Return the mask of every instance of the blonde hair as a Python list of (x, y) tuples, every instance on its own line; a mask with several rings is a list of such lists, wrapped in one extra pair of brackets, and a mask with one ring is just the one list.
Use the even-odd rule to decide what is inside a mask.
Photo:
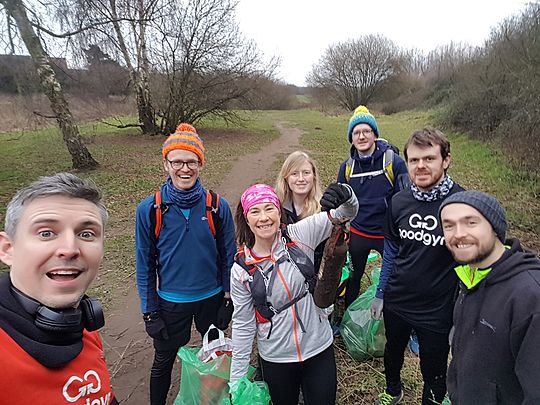
[(320, 199), (322, 195), (318, 172), (314, 161), (309, 155), (301, 151), (295, 151), (288, 156), (282, 166), (276, 180), (276, 192), (280, 200), (283, 204), (288, 201), (293, 202), (293, 193), (288, 184), (287, 179), (291, 174), (293, 172), (298, 170), (303, 163), (307, 162), (311, 165), (313, 173), (313, 185), (306, 198), (301, 213), (300, 218), (304, 218), (320, 211)]

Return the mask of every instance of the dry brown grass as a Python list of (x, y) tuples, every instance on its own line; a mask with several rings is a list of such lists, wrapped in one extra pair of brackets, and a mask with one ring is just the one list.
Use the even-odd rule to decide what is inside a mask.
[[(353, 359), (346, 350), (345, 346), (341, 338), (337, 338), (334, 343), (334, 347), (338, 372), (338, 394), (337, 405), (362, 404), (373, 404), (384, 388), (385, 384), (383, 359), (379, 358), (360, 362)], [(404, 386), (404, 394), (403, 404), (414, 405), (421, 403), (422, 385), (422, 380), (418, 358), (406, 350), (406, 356), (404, 365), (402, 371), (402, 379)]]
[[(384, 366), (382, 358), (374, 358), (364, 361), (355, 360), (348, 352), (342, 337), (334, 339), (334, 347), (338, 373), (337, 405), (368, 404), (373, 404), (379, 395), (384, 389), (385, 385)], [(403, 404), (414, 405), (421, 403), (422, 385), (422, 378), (420, 370), (418, 357), (407, 350), (405, 354), (405, 361), (401, 375), (404, 388), (404, 395)], [(371, 283), (370, 275), (375, 267), (380, 267), (382, 260), (378, 259), (368, 262), (362, 282), (361, 292), (365, 291)], [(335, 312), (338, 318), (342, 317), (344, 303), (339, 300), (335, 307)]]
[[(45, 118), (53, 115), (49, 105), (49, 102), (45, 96), (40, 94), (23, 96), (0, 94), (0, 132), (31, 130), (47, 127), (52, 127), (57, 125), (56, 120), (52, 118)], [(67, 95), (69, 107), (77, 123), (103, 119), (107, 117), (132, 115), (135, 111), (135, 105), (132, 97), (111, 97), (99, 99), (95, 98), (90, 99), (81, 96)]]

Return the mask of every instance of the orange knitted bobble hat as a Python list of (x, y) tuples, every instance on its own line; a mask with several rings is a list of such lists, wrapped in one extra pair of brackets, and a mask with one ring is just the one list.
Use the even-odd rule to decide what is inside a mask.
[(175, 149), (179, 149), (191, 151), (197, 155), (201, 163), (204, 164), (204, 147), (202, 141), (198, 135), (195, 128), (191, 125), (186, 123), (180, 123), (177, 127), (175, 132), (169, 136), (165, 142), (163, 143), (162, 152), (163, 157), (165, 158), (169, 152)]

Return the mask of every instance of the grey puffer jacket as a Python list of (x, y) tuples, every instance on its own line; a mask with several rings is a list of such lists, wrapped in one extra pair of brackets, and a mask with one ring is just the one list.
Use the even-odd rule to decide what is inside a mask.
[[(232, 328), (233, 353), (230, 380), (232, 382), (247, 374), (254, 338), (256, 334), (259, 354), (265, 360), (278, 363), (293, 362), (302, 362), (322, 352), (332, 344), (333, 338), (328, 317), (333, 308), (321, 309), (315, 305), (312, 294), (308, 294), (294, 305), (273, 316), (271, 322), (257, 323), (255, 310), (248, 282), (248, 272), (235, 262), (231, 270), (231, 295), (234, 305)], [(313, 262), (313, 253), (316, 246), (330, 235), (332, 225), (326, 212), (320, 212), (287, 227), (287, 232), (290, 237), (306, 254)], [(289, 261), (284, 261), (273, 270), (278, 272), (274, 282), (271, 295), (268, 299), (275, 308), (279, 308), (305, 291), (305, 278), (297, 267)], [(272, 258), (258, 261), (253, 256), (249, 248), (244, 246), (246, 262), (255, 264), (266, 270), (287, 254), (285, 241), (277, 234), (272, 247)], [(359, 204), (353, 192), (351, 198), (345, 203), (330, 213), (333, 218), (355, 218)]]

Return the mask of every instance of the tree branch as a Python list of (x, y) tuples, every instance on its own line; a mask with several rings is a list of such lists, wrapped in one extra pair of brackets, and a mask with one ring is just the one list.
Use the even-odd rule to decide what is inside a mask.
[(106, 125), (121, 129), (128, 128), (141, 128), (142, 130), (143, 126), (140, 124), (113, 124), (103, 120), (100, 121), (100, 122)]
[(100, 26), (112, 23), (123, 21), (128, 21), (132, 22), (134, 19), (126, 18), (121, 18), (117, 19), (113, 19), (102, 21), (96, 22), (80, 28), (74, 31), (63, 33), (56, 33), (48, 29), (37, 23), (31, 22), (31, 25), (35, 28), (53, 37), (58, 38), (67, 38), (79, 34), (88, 30), (94, 29)]
[(37, 115), (37, 116), (49, 119), (57, 119), (58, 117), (59, 116), (53, 115), (48, 115), (41, 113), (38, 111), (33, 111), (33, 114)]

